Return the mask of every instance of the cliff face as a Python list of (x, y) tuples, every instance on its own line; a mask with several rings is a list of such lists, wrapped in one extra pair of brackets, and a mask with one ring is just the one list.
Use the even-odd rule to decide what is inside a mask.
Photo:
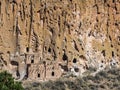
[[(99, 70), (103, 69), (107, 66), (111, 67), (115, 66), (119, 66), (120, 54), (120, 0), (88, 0), (90, 1), (84, 0), (0, 0), (0, 41), (1, 69), (6, 69), (16, 75), (17, 66), (19, 70), (22, 79), (22, 76), (20, 71), (26, 69), (26, 65), (33, 68), (32, 64), (36, 65), (45, 72), (45, 76), (47, 72), (46, 68), (47, 62), (56, 63), (52, 66), (58, 67), (54, 65), (59, 65), (63, 72), (72, 71), (76, 75), (80, 75), (88, 68), (92, 66)], [(23, 72), (24, 74), (29, 73), (29, 74), (33, 73), (29, 67), (28, 71)], [(24, 66), (24, 69), (19, 69)], [(19, 64), (15, 64), (16, 61)], [(54, 70), (51, 67), (50, 70)], [(40, 67), (42, 67), (42, 64), (44, 69)], [(38, 72), (38, 77), (40, 76)], [(39, 64), (41, 65), (41, 66), (37, 65)], [(52, 74), (54, 76), (53, 71)], [(34, 75), (30, 77), (34, 77)]]

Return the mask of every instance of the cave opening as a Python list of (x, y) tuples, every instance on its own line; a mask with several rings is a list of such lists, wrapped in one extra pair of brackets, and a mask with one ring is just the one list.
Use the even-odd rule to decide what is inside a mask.
[(79, 68), (74, 68), (75, 73), (76, 72), (79, 72)]
[(18, 62), (14, 61), (11, 61), (11, 64), (17, 66), (18, 66)]
[(68, 56), (64, 53), (62, 58), (64, 61), (68, 60)]
[(51, 48), (50, 49), (49, 47), (48, 52), (51, 53)]
[(75, 57), (73, 60), (73, 63), (76, 63), (77, 61)]
[(106, 54), (105, 56), (105, 50), (101, 50), (103, 51), (101, 52), (105, 58)]

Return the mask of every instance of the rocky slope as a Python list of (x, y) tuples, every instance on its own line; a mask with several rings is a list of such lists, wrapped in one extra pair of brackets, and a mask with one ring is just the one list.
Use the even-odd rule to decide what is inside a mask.
[[(49, 61), (53, 62), (57, 62), (62, 68), (63, 73), (70, 71), (76, 75), (80, 75), (84, 72), (90, 67), (97, 68), (98, 71), (108, 67), (112, 68), (113, 66), (119, 67), (120, 59), (120, 0), (0, 0), (0, 50), (1, 70), (7, 70), (11, 72), (16, 78), (16, 72), (18, 71), (22, 79), (26, 73), (32, 73), (32, 71), (26, 71), (27, 66), (29, 66), (26, 60), (26, 54), (33, 54), (37, 55), (37, 59), (31, 61), (31, 63), (35, 63), (39, 64), (40, 61), (43, 61), (44, 65), (45, 65), (44, 61), (48, 62)], [(46, 74), (46, 68), (45, 70), (45, 76)], [(38, 76), (39, 78), (39, 73)]]

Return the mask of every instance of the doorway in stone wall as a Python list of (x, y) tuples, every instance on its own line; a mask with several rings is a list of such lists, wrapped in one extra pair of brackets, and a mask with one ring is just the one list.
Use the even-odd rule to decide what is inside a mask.
[(53, 70), (51, 74), (53, 76), (55, 76), (55, 74)]
[(25, 79), (29, 78), (29, 69), (31, 65), (29, 64), (27, 64), (27, 69), (25, 77)]
[(26, 52), (29, 52), (29, 47), (26, 47)]
[(40, 78), (40, 73), (38, 73), (38, 78)]

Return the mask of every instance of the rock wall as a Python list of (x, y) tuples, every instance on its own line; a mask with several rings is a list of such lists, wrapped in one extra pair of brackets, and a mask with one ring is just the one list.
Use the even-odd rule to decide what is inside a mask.
[[(80, 72), (84, 72), (86, 68), (91, 66), (99, 69), (104, 68), (107, 66), (119, 66), (120, 56), (120, 0), (0, 0), (0, 46), (1, 64), (2, 62), (1, 68), (10, 71), (14, 69), (15, 65), (11, 64), (10, 54), (14, 56), (13, 59), (17, 55), (21, 56), (27, 53), (35, 54), (38, 53), (38, 59), (33, 60), (38, 63), (40, 61), (53, 61), (60, 62), (61, 65), (66, 67), (77, 74), (75, 71), (75, 68), (79, 68)], [(21, 64), (20, 60), (16, 60), (19, 62), (19, 68)], [(26, 60), (25, 56), (22, 60)]]

